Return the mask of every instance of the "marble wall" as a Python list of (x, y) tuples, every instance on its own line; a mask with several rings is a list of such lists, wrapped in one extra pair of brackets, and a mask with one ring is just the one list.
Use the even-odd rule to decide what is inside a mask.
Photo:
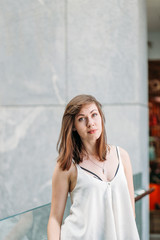
[[(51, 198), (51, 178), (57, 157), (56, 146), (60, 128), (61, 119), (66, 102), (77, 94), (85, 93), (94, 95), (102, 104), (105, 112), (108, 141), (124, 148), (130, 153), (134, 174), (142, 173), (142, 185), (147, 188), (148, 184), (148, 125), (147, 60), (146, 13), (145, 0), (127, 0), (114, 0), (110, 1), (102, 0), (77, 0), (56, 0), (12, 1), (0, 1), (0, 25), (1, 29), (0, 42), (0, 154), (0, 188), (1, 192), (0, 199), (0, 218), (5, 217), (50, 202)], [(148, 198), (143, 201), (142, 214), (146, 229), (142, 229), (143, 239), (148, 239)]]
[(25, 2), (19, 0), (14, 2), (9, 0), (0, 2), (0, 25), (1, 29), (0, 42), (0, 82), (1, 86), (0, 91), (0, 166), (0, 190), (1, 188), (0, 203), (4, 202), (0, 206), (0, 218), (1, 218), (50, 202), (51, 198), (51, 177), (56, 159), (57, 155), (55, 147), (59, 132), (61, 118), (66, 100), (66, 64), (65, 27), (66, 23), (65, 16), (65, 1), (29, 1)]

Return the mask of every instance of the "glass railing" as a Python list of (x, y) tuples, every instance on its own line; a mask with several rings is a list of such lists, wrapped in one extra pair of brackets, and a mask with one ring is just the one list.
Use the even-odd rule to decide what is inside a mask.
[(45, 205), (25, 212), (14, 215), (4, 219), (0, 220), (0, 240), (46, 240), (47, 238), (47, 226), (50, 210), (50, 204)]
[[(3, 219), (0, 219), (0, 240), (47, 240), (47, 227), (50, 211), (51, 204), (50, 203), (45, 205), (14, 215)], [(69, 210), (71, 205), (70, 196), (68, 195), (67, 203), (66, 206), (64, 214), (63, 221), (69, 214)], [(135, 200), (142, 195), (146, 195), (145, 193), (146, 191), (142, 189), (138, 189), (140, 190), (135, 191)], [(139, 211), (138, 204), (135, 210)], [(137, 211), (136, 216), (138, 216), (138, 212)]]
[[(51, 204), (49, 204), (51, 203), (44, 205), (30, 210), (22, 213), (19, 213), (15, 215), (2, 219), (0, 219), (0, 240), (47, 240), (47, 227)], [(65, 219), (68, 214), (69, 214), (70, 204), (70, 197), (68, 197), (67, 203), (63, 219)]]

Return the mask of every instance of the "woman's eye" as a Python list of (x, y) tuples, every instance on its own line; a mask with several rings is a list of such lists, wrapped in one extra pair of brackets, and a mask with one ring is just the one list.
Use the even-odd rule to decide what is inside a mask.
[(92, 117), (93, 115), (93, 117), (97, 116), (97, 113), (93, 113)]
[(85, 119), (82, 117), (77, 120), (80, 122), (84, 120)]

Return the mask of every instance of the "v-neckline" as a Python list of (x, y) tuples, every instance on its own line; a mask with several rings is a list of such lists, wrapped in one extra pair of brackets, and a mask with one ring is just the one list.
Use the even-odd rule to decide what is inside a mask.
[(81, 171), (86, 175), (87, 175), (93, 179), (96, 179), (97, 181), (110, 184), (113, 183), (119, 173), (120, 165), (120, 160), (119, 163), (115, 172), (115, 176), (110, 180), (101, 180), (85, 172), (85, 170), (83, 170), (79, 164), (76, 164)]

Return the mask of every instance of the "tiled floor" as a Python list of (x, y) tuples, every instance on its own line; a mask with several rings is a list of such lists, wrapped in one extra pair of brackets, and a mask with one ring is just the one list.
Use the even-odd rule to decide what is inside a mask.
[(150, 234), (150, 240), (160, 240), (160, 234)]

